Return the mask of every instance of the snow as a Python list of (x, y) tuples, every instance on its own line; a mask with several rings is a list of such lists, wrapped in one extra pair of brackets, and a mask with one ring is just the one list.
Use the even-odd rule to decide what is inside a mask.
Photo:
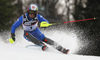
[(39, 49), (38, 48), (40, 47), (35, 47), (38, 49), (32, 48), (19, 47), (14, 45), (3, 43), (1, 43), (0, 48), (0, 60), (100, 60), (100, 57), (92, 56), (84, 56), (80, 55), (68, 54), (67, 55), (62, 53), (58, 53), (56, 52), (54, 53), (50, 51), (51, 52), (47, 51), (43, 51)]
[[(51, 46), (47, 45), (48, 47), (49, 48), (45, 51), (43, 51), (42, 52), (41, 47), (36, 47), (32, 46), (28, 48), (26, 48), (27, 45), (31, 45), (34, 43), (29, 42), (23, 38), (23, 31), (24, 30), (20, 29), (16, 31), (16, 42), (13, 44), (7, 43), (3, 43), (5, 42), (1, 40), (3, 40), (2, 36), (3, 37), (5, 36), (6, 38), (9, 37), (10, 32), (9, 34), (9, 32), (4, 32), (0, 37), (0, 60), (100, 60), (100, 57), (98, 56), (79, 55), (73, 54), (77, 52), (78, 52), (78, 51), (80, 47), (78, 43), (79, 43), (79, 41), (77, 37), (77, 35), (72, 32), (66, 34), (66, 32), (64, 32), (57, 30), (52, 30), (54, 31), (50, 30), (49, 33), (47, 29), (47, 32), (45, 29), (45, 33), (42, 29), (42, 31), (46, 36), (55, 41), (67, 49), (67, 48), (70, 49), (70, 50), (68, 54), (64, 54), (58, 51)], [(7, 37), (6, 36), (7, 34)], [(58, 38), (55, 38), (56, 37)]]

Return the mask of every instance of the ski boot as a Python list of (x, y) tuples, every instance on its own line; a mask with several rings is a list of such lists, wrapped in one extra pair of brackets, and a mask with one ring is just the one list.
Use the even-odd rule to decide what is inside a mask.
[(43, 51), (47, 50), (48, 47), (44, 44), (43, 43), (42, 49)]
[(69, 50), (70, 49), (65, 49), (65, 48), (61, 50), (62, 53), (67, 54), (68, 54)]

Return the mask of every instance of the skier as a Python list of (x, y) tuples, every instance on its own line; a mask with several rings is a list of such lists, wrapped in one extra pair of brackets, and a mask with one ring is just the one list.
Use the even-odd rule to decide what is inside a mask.
[(41, 45), (42, 47), (42, 49), (43, 51), (47, 49), (47, 46), (42, 42), (44, 42), (52, 46), (57, 49), (57, 50), (62, 52), (66, 54), (68, 53), (69, 49), (66, 49), (64, 48), (60, 45), (54, 41), (44, 36), (44, 34), (39, 30), (38, 26), (38, 22), (42, 22), (49, 23), (49, 21), (44, 18), (39, 14), (38, 13), (38, 6), (35, 4), (30, 4), (27, 10), (27, 13), (24, 14), (18, 18), (16, 22), (12, 25), (11, 30), (11, 39), (9, 39), (9, 42), (13, 44), (15, 41), (15, 32), (16, 28), (20, 26), (22, 24), (24, 31), (24, 38), (29, 41), (30, 41), (35, 44), (37, 45)]

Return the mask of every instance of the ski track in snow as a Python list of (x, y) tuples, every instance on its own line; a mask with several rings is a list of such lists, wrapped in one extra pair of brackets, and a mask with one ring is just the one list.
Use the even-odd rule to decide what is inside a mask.
[[(71, 34), (66, 35), (66, 33), (59, 31), (54, 31), (53, 34), (49, 34), (53, 31), (45, 32), (45, 33), (43, 32), (45, 35), (58, 43), (66, 48), (70, 49), (69, 54), (66, 54), (68, 55), (62, 53), (58, 51), (52, 47), (48, 45), (46, 46), (50, 47), (46, 50), (48, 51), (42, 51), (40, 47), (36, 47), (30, 46), (32, 47), (26, 48), (25, 46), (34, 44), (30, 42), (29, 42), (23, 38), (23, 32), (22, 30), (18, 30), (16, 33), (17, 37), (16, 35), (17, 39), (16, 37), (16, 41), (14, 44), (6, 43), (5, 43), (1, 40), (3, 40), (1, 36), (0, 39), (0, 60), (100, 60), (100, 57), (98, 56), (93, 56), (77, 55), (73, 54), (79, 50), (79, 48), (77, 36), (73, 33), (69, 33)], [(6, 34), (9, 32), (5, 32)], [(9, 36), (9, 35), (10, 34), (6, 35)], [(58, 38), (55, 38), (56, 37)]]

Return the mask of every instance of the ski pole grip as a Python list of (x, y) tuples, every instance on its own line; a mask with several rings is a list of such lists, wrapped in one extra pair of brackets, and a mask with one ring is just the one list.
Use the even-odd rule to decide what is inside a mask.
[(12, 45), (14, 42), (14, 41), (11, 37), (11, 39), (9, 39), (9, 41)]

